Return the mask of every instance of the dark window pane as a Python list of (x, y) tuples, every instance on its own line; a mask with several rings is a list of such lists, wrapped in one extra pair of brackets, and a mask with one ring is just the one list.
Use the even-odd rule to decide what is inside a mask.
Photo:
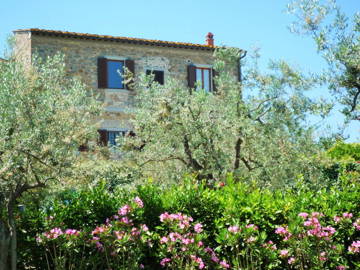
[(146, 72), (146, 76), (147, 75), (153, 74), (154, 78), (154, 81), (159, 83), (160, 85), (164, 85), (164, 71), (154, 70), (147, 70)]
[(123, 62), (119, 61), (107, 61), (107, 67), (108, 75), (107, 73), (108, 84), (108, 88), (124, 88), (122, 80), (123, 80), (122, 76), (123, 70)]
[(111, 146), (115, 146), (116, 144), (116, 140), (117, 136), (121, 135), (120, 134), (120, 132), (118, 131), (108, 131), (108, 145)]

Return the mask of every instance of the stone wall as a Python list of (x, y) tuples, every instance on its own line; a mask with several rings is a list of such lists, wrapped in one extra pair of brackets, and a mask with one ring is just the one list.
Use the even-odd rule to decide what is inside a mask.
[(14, 50), (16, 58), (26, 66), (30, 65), (31, 63), (31, 33), (26, 31), (22, 32), (17, 32), (15, 36), (15, 41)]
[(130, 103), (135, 93), (131, 90), (119, 89), (98, 89), (97, 74), (97, 61), (99, 57), (118, 58), (127, 58), (135, 61), (135, 80), (147, 69), (164, 70), (165, 84), (168, 77), (175, 78), (183, 82), (187, 86), (187, 66), (191, 63), (205, 65), (211, 65), (213, 62), (212, 51), (177, 48), (135, 44), (128, 44), (117, 42), (98, 40), (84, 40), (69, 38), (37, 35), (33, 34), (30, 41), (28, 36), (21, 32), (17, 32), (16, 35), (19, 46), (23, 47), (22, 53), (23, 57), (29, 57), (29, 46), (31, 46), (31, 53), (36, 53), (43, 57), (50, 56), (58, 52), (63, 52), (66, 56), (66, 64), (68, 71), (71, 75), (79, 76), (88, 86), (98, 91), (104, 103), (104, 110), (103, 119), (100, 128), (111, 129), (123, 128), (126, 129), (130, 128), (128, 121), (129, 117), (124, 110)]

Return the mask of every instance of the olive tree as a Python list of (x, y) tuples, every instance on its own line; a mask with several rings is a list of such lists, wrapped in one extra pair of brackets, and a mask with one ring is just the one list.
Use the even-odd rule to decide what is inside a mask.
[(336, 0), (296, 0), (289, 4), (288, 9), (296, 18), (290, 30), (296, 33), (310, 35), (316, 43), (318, 53), (325, 59), (328, 64), (328, 70), (317, 77), (322, 84), (327, 83), (340, 102), (344, 107), (342, 111), (347, 117), (348, 120), (360, 120), (360, 107), (359, 103), (360, 97), (360, 12), (354, 13), (353, 18), (347, 17), (337, 5)]
[(0, 269), (16, 269), (16, 222), (17, 202), (25, 192), (35, 192), (48, 186), (51, 182), (59, 181), (70, 172), (77, 154), (77, 150), (80, 145), (94, 136), (96, 132), (93, 127), (94, 119), (99, 110), (99, 106), (90, 92), (79, 80), (67, 76), (64, 60), (61, 54), (44, 60), (34, 58), (32, 65), (25, 68), (22, 64), (11, 58), (9, 60), (0, 62)]
[(218, 74), (215, 78), (216, 89), (211, 93), (198, 88), (192, 89), (173, 79), (164, 85), (159, 85), (146, 76), (137, 87), (136, 102), (132, 121), (136, 136), (126, 136), (119, 140), (124, 159), (120, 162), (131, 164), (132, 168), (137, 167), (140, 175), (164, 181), (177, 180), (185, 174), (193, 174), (199, 179), (218, 180), (230, 172), (239, 178), (257, 179), (263, 183), (281, 185), (288, 183), (300, 174), (307, 174), (310, 180), (314, 167), (313, 157), (317, 150), (312, 138), (312, 129), (303, 124), (307, 114), (322, 111), (322, 104), (314, 102), (305, 96), (304, 91), (311, 87), (311, 82), (284, 62), (271, 62), (269, 73), (262, 73), (257, 66), (258, 54), (253, 55), (243, 69), (243, 81), (239, 82), (231, 73), (232, 66), (237, 64), (243, 52), (233, 48), (219, 49), (215, 52), (216, 61), (214, 67)]

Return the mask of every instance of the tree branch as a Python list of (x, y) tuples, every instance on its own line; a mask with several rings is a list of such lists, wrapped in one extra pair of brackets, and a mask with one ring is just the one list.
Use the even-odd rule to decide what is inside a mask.
[(189, 164), (196, 170), (200, 170), (204, 168), (193, 158), (193, 157), (189, 144), (189, 140), (187, 135), (184, 135), (184, 149), (187, 156), (189, 160)]

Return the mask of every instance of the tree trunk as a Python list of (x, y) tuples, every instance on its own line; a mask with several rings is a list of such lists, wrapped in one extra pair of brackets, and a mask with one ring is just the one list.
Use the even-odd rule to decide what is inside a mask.
[(10, 230), (11, 239), (10, 240), (10, 250), (11, 266), (11, 270), (16, 270), (17, 266), (17, 240), (16, 225), (13, 216), (11, 216), (9, 222), (11, 227)]
[(16, 247), (17, 243), (16, 226), (14, 218), (14, 212), (15, 200), (15, 196), (11, 196), (11, 197), (8, 203), (8, 221), (10, 240), (10, 260), (11, 270), (16, 270), (17, 266), (17, 258)]
[(11, 239), (10, 233), (7, 227), (4, 222), (0, 220), (0, 270), (7, 270), (8, 268), (8, 261), (7, 263), (9, 248), (10, 250), (10, 237)]

